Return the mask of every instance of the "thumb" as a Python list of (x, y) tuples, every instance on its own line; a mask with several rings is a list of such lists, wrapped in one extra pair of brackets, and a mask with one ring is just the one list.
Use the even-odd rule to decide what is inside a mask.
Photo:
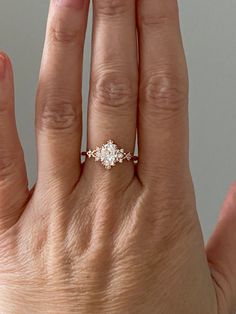
[(214, 281), (219, 305), (219, 313), (235, 313), (236, 307), (236, 181), (231, 187), (222, 208), (217, 226), (211, 238), (210, 239), (206, 249), (209, 263), (212, 273), (212, 277)]

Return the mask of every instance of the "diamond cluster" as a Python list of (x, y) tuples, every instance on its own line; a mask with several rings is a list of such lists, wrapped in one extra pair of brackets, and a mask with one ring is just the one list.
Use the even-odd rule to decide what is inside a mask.
[(131, 153), (125, 153), (124, 149), (119, 149), (117, 145), (111, 140), (110, 139), (107, 143), (102, 145), (102, 147), (97, 147), (95, 151), (89, 150), (86, 155), (90, 158), (95, 158), (95, 161), (101, 161), (102, 164), (106, 169), (110, 169), (116, 165), (117, 163), (121, 163), (125, 160), (131, 161), (132, 157)]

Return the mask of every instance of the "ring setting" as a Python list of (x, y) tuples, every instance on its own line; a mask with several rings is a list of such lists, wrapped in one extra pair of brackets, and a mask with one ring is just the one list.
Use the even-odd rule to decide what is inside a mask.
[(137, 157), (133, 156), (129, 151), (127, 154), (123, 148), (119, 148), (111, 139), (104, 144), (100, 147), (98, 147), (94, 150), (89, 150), (85, 153), (82, 155), (86, 155), (89, 159), (94, 158), (96, 162), (100, 161), (105, 168), (106, 169), (110, 169), (120, 163), (122, 163), (125, 161), (130, 161), (132, 160), (137, 161)]

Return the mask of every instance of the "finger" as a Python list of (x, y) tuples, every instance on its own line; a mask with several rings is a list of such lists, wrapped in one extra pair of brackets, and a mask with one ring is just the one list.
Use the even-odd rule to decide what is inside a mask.
[(49, 13), (47, 31), (40, 75), (37, 102), (37, 115), (36, 119), (37, 127), (38, 157), (39, 176), (38, 181), (43, 183), (48, 182), (48, 178), (57, 179), (64, 181), (69, 190), (78, 178), (80, 170), (81, 127), (82, 125), (81, 110), (82, 95), (81, 97), (82, 74), (83, 51), (89, 5), (89, 1), (79, 0), (55, 0), (51, 2)]
[(139, 112), (139, 129), (138, 131), (140, 160), (138, 170), (141, 180), (148, 180), (157, 179), (160, 175), (171, 182), (174, 175), (184, 175), (186, 167), (188, 163), (188, 85), (187, 72), (179, 25), (178, 9), (176, 0), (168, 0), (164, 1), (158, 0), (138, 0), (138, 27), (140, 51), (140, 71)]
[(14, 108), (14, 99), (13, 76), (10, 61), (6, 55), (0, 52), (0, 233), (1, 233), (13, 225), (18, 219), (23, 209), (23, 206), (29, 194), (25, 163), (22, 148), (18, 136), (16, 126)]
[[(91, 77), (88, 126), (88, 147), (94, 149), (111, 139), (127, 151), (133, 152), (134, 148), (136, 131), (137, 91), (137, 82), (138, 78), (137, 69), (137, 56), (135, 10), (135, 1), (118, 0), (114, 1), (105, 0), (94, 0), (94, 16), (93, 39), (92, 64)], [(133, 167), (132, 163), (125, 163), (125, 167), (132, 170), (128, 173), (133, 174)], [(94, 162), (90, 163), (94, 166)]]
[(218, 224), (207, 246), (207, 251), (208, 259), (212, 272), (212, 276), (215, 282), (220, 306), (219, 312), (226, 313), (233, 313), (236, 309), (236, 249), (235, 251), (236, 243), (236, 232), (235, 234), (236, 226), (236, 183), (234, 183), (231, 188), (225, 201), (223, 206)]

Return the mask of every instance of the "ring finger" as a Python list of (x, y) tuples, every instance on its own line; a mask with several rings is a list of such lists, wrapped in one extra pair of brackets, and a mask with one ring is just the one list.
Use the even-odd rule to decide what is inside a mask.
[[(137, 86), (138, 84), (136, 32), (135, 13), (135, 1), (118, 0), (114, 1), (106, 0), (94, 0), (94, 17), (93, 40), (92, 65), (91, 75), (90, 94), (88, 121), (88, 147), (94, 149), (110, 139), (114, 140), (118, 145), (128, 151), (133, 152), (135, 143), (136, 127)], [(133, 174), (133, 164), (125, 162), (123, 166), (130, 169), (130, 174)], [(95, 166), (93, 162), (87, 164)]]

